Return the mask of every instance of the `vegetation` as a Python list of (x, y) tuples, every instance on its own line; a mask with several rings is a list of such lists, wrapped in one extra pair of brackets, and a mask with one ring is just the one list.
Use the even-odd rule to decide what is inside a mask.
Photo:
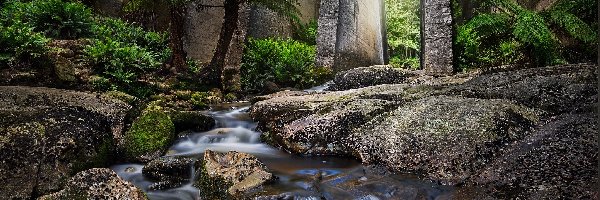
[(248, 91), (262, 92), (267, 82), (271, 82), (281, 87), (288, 87), (305, 88), (322, 83), (331, 76), (331, 71), (314, 66), (315, 46), (310, 45), (289, 39), (249, 39), (247, 44), (246, 51), (243, 57), (241, 70), (242, 78), (242, 88)]
[(125, 133), (126, 155), (131, 158), (135, 158), (150, 153), (163, 150), (175, 139), (174, 135), (175, 129), (173, 123), (167, 114), (159, 110), (150, 110), (143, 113), (137, 120), (133, 122), (132, 127)]
[(307, 23), (305, 24), (299, 21), (300, 20), (295, 20), (293, 24), (293, 28), (294, 38), (295, 40), (303, 42), (310, 45), (316, 45), (317, 33), (318, 28), (318, 24), (316, 20), (311, 20)]
[(163, 33), (151, 32), (145, 31), (141, 28), (116, 19), (99, 19), (97, 24), (93, 26), (94, 39), (93, 44), (86, 47), (84, 51), (85, 52), (84, 59), (92, 66), (94, 71), (100, 76), (105, 83), (99, 85), (96, 89), (101, 90), (119, 90), (140, 97), (144, 97), (152, 94), (152, 87), (139, 80), (141, 76), (157, 70), (163, 65), (170, 56), (170, 50), (166, 48), (167, 42), (167, 35)]
[(48, 37), (60, 39), (74, 39), (89, 36), (91, 33), (91, 28), (93, 21), (91, 10), (80, 3), (74, 2), (64, 2), (61, 0), (34, 0), (29, 2), (10, 1), (3, 10), (2, 15), (2, 20), (4, 24), (9, 25), (16, 23), (24, 23), (29, 25), (34, 28), (34, 31), (43, 33)]
[(420, 52), (420, 21), (419, 8), (420, 2), (417, 0), (385, 0), (386, 6), (386, 20), (387, 34), (390, 56), (390, 64), (399, 67), (412, 68), (414, 69), (420, 66), (419, 54)]
[(33, 27), (21, 22), (16, 22), (6, 26), (0, 23), (0, 69), (10, 65), (13, 65), (19, 62), (26, 61), (33, 61), (41, 57), (46, 53), (48, 49), (46, 45), (50, 40), (42, 34), (34, 31)]
[[(239, 77), (237, 76), (221, 76), (224, 70), (226, 55), (229, 50), (229, 47), (238, 23), (238, 13), (240, 6), (244, 3), (252, 3), (264, 6), (284, 16), (292, 18), (296, 17), (298, 11), (295, 6), (296, 0), (225, 0), (224, 5), (224, 9), (225, 13), (224, 18), (215, 52), (211, 60), (210, 64), (201, 71), (202, 81), (207, 84), (212, 85), (220, 86), (220, 88), (224, 88), (222, 83), (231, 82), (235, 83), (240, 81), (220, 80), (222, 77)], [(226, 88), (240, 88), (235, 86), (230, 86)], [(238, 92), (236, 91), (225, 91), (228, 92)]]
[[(597, 33), (595, 29), (598, 23), (593, 20), (587, 22), (582, 19), (590, 19), (589, 15), (595, 11), (589, 11), (584, 8), (595, 10), (597, 4), (586, 0), (577, 0), (575, 4), (589, 3), (594, 6), (585, 6), (575, 9), (572, 5), (574, 1), (561, 0), (548, 9), (538, 12), (526, 9), (511, 1), (505, 0), (493, 0), (488, 2), (484, 2), (479, 10), (490, 10), (492, 6), (498, 8), (503, 12), (491, 13), (480, 13), (465, 23), (457, 26), (457, 35), (454, 42), (457, 61), (459, 69), (478, 68), (487, 68), (504, 65), (511, 65), (515, 64), (541, 66), (571, 62), (593, 61), (596, 47)], [(569, 38), (575, 45), (568, 44), (569, 42), (562, 38)]]

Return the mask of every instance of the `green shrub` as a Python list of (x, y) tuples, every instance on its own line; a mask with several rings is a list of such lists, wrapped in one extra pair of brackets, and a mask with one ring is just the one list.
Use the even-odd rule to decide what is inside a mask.
[(174, 139), (175, 128), (173, 123), (167, 114), (161, 111), (151, 110), (144, 113), (137, 119), (133, 122), (132, 126), (125, 134), (125, 147), (126, 155), (130, 158), (136, 158), (145, 154), (164, 150), (172, 143)]
[(247, 44), (246, 51), (243, 57), (241, 66), (242, 84), (245, 90), (255, 92), (261, 90), (266, 82), (272, 82), (280, 86), (285, 87), (307, 88), (321, 83), (331, 76), (331, 71), (324, 68), (318, 68), (314, 66), (315, 46), (305, 44), (294, 40), (270, 39), (249, 39)]
[(147, 50), (138, 46), (114, 41), (95, 41), (92, 45), (88, 45), (84, 50), (85, 56), (98, 74), (102, 74), (108, 78), (119, 83), (128, 84), (133, 82), (138, 79), (140, 75), (150, 70), (158, 68), (161, 64), (157, 58), (158, 56)]
[(114, 41), (133, 44), (146, 49), (155, 53), (161, 55), (161, 60), (164, 61), (170, 57), (170, 51), (168, 47), (168, 34), (163, 32), (158, 32), (146, 31), (142, 28), (133, 24), (130, 24), (120, 19), (106, 18), (99, 18), (97, 24), (92, 27), (92, 31), (96, 39), (103, 41)]
[[(455, 49), (457, 54), (459, 69), (465, 69), (477, 67), (490, 67), (507, 64), (511, 64), (518, 61), (512, 58), (521, 56), (516, 55), (520, 49), (519, 43), (511, 41), (511, 25), (514, 21), (506, 14), (481, 14), (476, 16), (466, 23), (458, 27), (457, 35), (455, 38)], [(511, 44), (514, 49), (508, 49)]]
[(34, 32), (32, 27), (20, 22), (16, 22), (8, 26), (4, 26), (0, 23), (0, 67), (23, 60), (33, 60), (42, 56), (46, 53), (48, 49), (46, 46), (49, 40), (41, 34)]
[(138, 46), (114, 41), (95, 41), (92, 45), (88, 45), (84, 50), (84, 58), (93, 68), (95, 73), (109, 80), (111, 90), (119, 90), (139, 97), (143, 97), (151, 94), (153, 88), (145, 85), (138, 80), (141, 76), (156, 70), (161, 64), (156, 54)]
[(301, 22), (295, 22), (293, 27), (294, 29), (294, 39), (298, 40), (310, 45), (316, 45), (317, 33), (318, 28), (318, 24), (316, 20), (310, 20), (308, 23), (304, 24)]
[(2, 15), (4, 23), (9, 24), (16, 23), (20, 21), (34, 26), (34, 31), (43, 33), (48, 37), (63, 39), (73, 39), (90, 36), (93, 22), (92, 14), (91, 10), (84, 5), (78, 2), (64, 2), (61, 0), (36, 0), (29, 2), (25, 2), (13, 1), (9, 2), (3, 10)]
[(170, 50), (167, 46), (168, 40), (167, 34), (155, 32), (146, 31), (140, 27), (128, 23), (118, 19), (104, 18), (98, 18), (96, 24), (92, 26), (92, 30), (94, 41), (84, 49), (84, 60), (92, 66), (96, 74), (108, 79), (110, 87), (105, 87), (106, 83), (96, 88), (102, 91), (111, 90), (122, 91), (138, 97), (145, 97), (154, 93), (156, 88), (140, 80), (143, 76), (157, 71), (163, 63), (167, 61), (170, 56)]
[(525, 11), (517, 15), (517, 19), (514, 27), (513, 34), (515, 38), (532, 47), (534, 56), (533, 58), (535, 63), (539, 66), (555, 64), (557, 59), (556, 41), (553, 34), (546, 25), (544, 19), (539, 15), (531, 11)]
[[(597, 1), (589, 0), (559, 0), (551, 9), (541, 12), (535, 12), (522, 7), (514, 1), (506, 0), (485, 0), (480, 4), (488, 9), (474, 9), (478, 10), (489, 10), (493, 7), (502, 12), (477, 15), (465, 24), (457, 26), (456, 30), (457, 34), (453, 44), (456, 55), (456, 60), (459, 68), (486, 67), (508, 64), (530, 64), (536, 66), (543, 66), (564, 63), (566, 57), (569, 62), (585, 62), (596, 56), (597, 40), (597, 22), (595, 18), (598, 9), (590, 8), (589, 5), (597, 6)], [(571, 37), (577, 40), (579, 44), (561, 43), (556, 35), (560, 35), (560, 38)]]

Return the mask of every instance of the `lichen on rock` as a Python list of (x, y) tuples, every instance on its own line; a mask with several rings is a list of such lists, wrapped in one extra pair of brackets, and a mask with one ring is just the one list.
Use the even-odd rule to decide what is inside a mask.
[(252, 192), (263, 185), (275, 179), (275, 176), (269, 172), (265, 165), (255, 157), (249, 154), (232, 151), (225, 153), (220, 153), (207, 150), (204, 153), (204, 159), (200, 162), (197, 170), (198, 178), (194, 185), (200, 189), (201, 198), (214, 199), (221, 199), (244, 198)]

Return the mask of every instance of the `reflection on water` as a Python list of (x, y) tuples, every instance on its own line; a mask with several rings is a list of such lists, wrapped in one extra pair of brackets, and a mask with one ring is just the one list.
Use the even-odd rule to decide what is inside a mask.
[[(287, 197), (295, 199), (319, 199), (323, 197), (327, 199), (417, 199), (435, 199), (435, 197), (450, 192), (452, 188), (438, 186), (424, 181), (420, 181), (414, 177), (397, 177), (377, 175), (371, 173), (356, 160), (346, 158), (322, 156), (316, 157), (306, 157), (290, 155), (280, 150), (260, 142), (260, 133), (255, 131), (256, 123), (252, 122), (247, 113), (248, 108), (247, 104), (226, 104), (213, 108), (215, 110), (208, 113), (217, 121), (215, 129), (205, 132), (192, 134), (181, 139), (169, 149), (167, 156), (201, 157), (203, 152), (208, 149), (221, 152), (235, 151), (248, 153), (257, 156), (279, 178), (276, 183), (265, 186), (260, 195), (275, 195), (283, 199)], [(147, 191), (148, 187), (152, 182), (144, 178), (141, 172), (143, 165), (135, 164), (114, 165), (112, 169), (118, 173), (124, 179), (130, 181), (147, 192), (149, 198), (153, 200), (173, 199), (188, 200), (198, 199), (198, 189), (193, 187), (191, 182), (179, 188), (159, 191)]]

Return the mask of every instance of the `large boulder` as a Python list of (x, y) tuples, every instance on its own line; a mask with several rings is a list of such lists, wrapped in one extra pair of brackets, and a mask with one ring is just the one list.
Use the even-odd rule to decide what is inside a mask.
[[(449, 77), (428, 78), (423, 76), (409, 77), (401, 84), (385, 84), (341, 91), (310, 93), (280, 93), (259, 97), (250, 110), (250, 114), (258, 123), (258, 129), (264, 132), (263, 139), (296, 154), (335, 154), (352, 155), (369, 164), (382, 165), (394, 171), (419, 173), (428, 179), (446, 184), (473, 184), (486, 186), (494, 196), (502, 198), (520, 198), (571, 197), (565, 194), (573, 192), (573, 196), (590, 197), (598, 193), (590, 193), (589, 187), (583, 182), (597, 166), (591, 161), (595, 154), (584, 155), (580, 152), (597, 152), (597, 148), (590, 130), (598, 131), (596, 126), (582, 125), (591, 122), (593, 118), (578, 115), (597, 109), (597, 66), (581, 64), (536, 68), (485, 74), (475, 78), (468, 74)], [(569, 113), (575, 116), (562, 129), (539, 128), (541, 123), (562, 113)], [(562, 166), (575, 162), (572, 167)]]
[(515, 71), (500, 72), (496, 73), (482, 75), (452, 89), (447, 94), (460, 95), (473, 98), (494, 99), (505, 99), (512, 100), (532, 108), (539, 108), (554, 114), (558, 114), (566, 112), (585, 112), (597, 102), (597, 65), (583, 64), (578, 65), (569, 65), (527, 69)]
[(394, 84), (403, 83), (407, 76), (409, 76), (408, 71), (392, 67), (393, 66), (372, 66), (370, 67), (363, 67), (351, 69), (343, 72), (337, 73), (334, 79), (333, 83), (329, 88), (329, 90), (344, 90), (353, 89), (383, 84)]
[(150, 189), (156, 190), (160, 190), (172, 188), (179, 187), (188, 182), (192, 176), (192, 167), (195, 160), (188, 158), (162, 157), (149, 162), (143, 167), (142, 172), (144, 176), (157, 182), (149, 186)]
[(200, 194), (202, 198), (211, 199), (220, 199), (243, 198), (247, 195), (263, 185), (275, 179), (275, 176), (269, 172), (265, 165), (255, 157), (249, 154), (232, 151), (225, 153), (220, 153), (207, 150), (204, 153), (204, 159), (198, 167), (198, 179), (194, 185), (200, 189)]
[(95, 168), (84, 171), (78, 173), (69, 180), (64, 189), (56, 193), (40, 197), (39, 200), (50, 200), (73, 199), (117, 199), (140, 200), (146, 200), (147, 198), (145, 194), (138, 188), (131, 183), (122, 179), (112, 170), (105, 168)]
[(538, 120), (536, 113), (532, 110), (515, 104), (505, 100), (488, 100), (446, 96), (434, 96), (408, 103), (391, 112), (378, 116), (360, 128), (353, 131), (352, 138), (357, 152), (364, 163), (373, 164), (382, 164), (396, 171), (411, 172), (418, 172), (433, 180), (448, 184), (454, 184), (461, 183), (489, 163), (504, 145), (523, 138)]
[(301, 96), (295, 95), (275, 95), (263, 96), (266, 100), (255, 103), (250, 110), (250, 115), (258, 122), (258, 128), (264, 132), (263, 139), (273, 145), (280, 146), (291, 152), (300, 154), (337, 155), (349, 155), (353, 153), (352, 148), (347, 141), (351, 130), (360, 126), (378, 115), (391, 111), (403, 103), (439, 93), (438, 86), (415, 86), (403, 84), (395, 85), (382, 85), (344, 91), (320, 93), (313, 93)]
[(113, 158), (115, 140), (121, 137), (126, 113), (131, 107), (123, 102), (97, 95), (71, 91), (45, 88), (17, 87), (10, 87), (0, 86), (0, 132), (0, 153), (3, 160), (0, 164), (0, 180), (3, 184), (0, 188), (0, 193), (11, 199), (27, 199), (59, 190), (65, 185), (66, 181), (71, 175), (88, 168), (107, 166)]
[(388, 84), (436, 85), (449, 85), (460, 84), (472, 79), (480, 72), (475, 71), (466, 73), (457, 74), (450, 76), (440, 76), (442, 77), (428, 75), (425, 71), (412, 71), (381, 65), (382, 66), (361, 67), (348, 70), (343, 72), (337, 73), (331, 85), (326, 89), (332, 91), (337, 91), (361, 88), (372, 86)]
[[(535, 132), (524, 139), (511, 145), (501, 157), (488, 166), (473, 179), (473, 183), (486, 186), (489, 194), (492, 194), (501, 199), (553, 199), (559, 197), (578, 199), (593, 199), (598, 198), (597, 184), (598, 180), (598, 127), (597, 123), (598, 117), (597, 113), (587, 113), (583, 114), (564, 114), (552, 119), (538, 127)], [(523, 191), (518, 193), (512, 191)]]

